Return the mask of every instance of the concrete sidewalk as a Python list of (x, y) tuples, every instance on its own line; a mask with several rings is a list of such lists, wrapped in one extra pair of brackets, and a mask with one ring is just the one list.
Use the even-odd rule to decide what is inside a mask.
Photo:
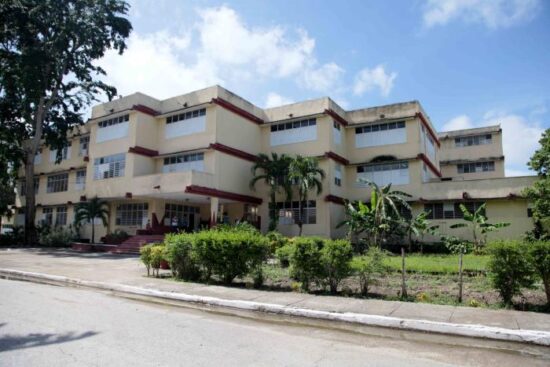
[(79, 253), (67, 250), (9, 249), (1, 249), (0, 254), (0, 269), (9, 269), (60, 276), (90, 282), (100, 282), (161, 292), (168, 292), (198, 299), (202, 297), (211, 297), (227, 301), (250, 301), (250, 304), (264, 304), (286, 306), (296, 309), (335, 313), (350, 313), (362, 315), (388, 317), (407, 320), (422, 320), (426, 322), (455, 324), (460, 325), (480, 325), (484, 327), (495, 327), (518, 331), (540, 331), (550, 333), (550, 315), (539, 313), (502, 310), (495, 310), (392, 301), (370, 300), (328, 296), (320, 296), (298, 293), (265, 291), (181, 282), (145, 277), (145, 269), (137, 257), (95, 253)]

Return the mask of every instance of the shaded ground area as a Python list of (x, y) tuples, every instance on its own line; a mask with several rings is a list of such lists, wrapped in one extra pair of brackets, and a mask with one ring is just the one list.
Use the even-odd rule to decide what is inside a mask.
[(517, 349), (502, 349), (489, 342), (474, 340), (471, 345), (454, 345), (454, 338), (439, 336), (437, 342), (418, 341), (410, 337), (403, 337), (403, 332), (391, 331), (384, 335), (349, 333), (331, 329), (279, 322), (275, 323), (245, 318), (225, 316), (209, 312), (137, 302), (91, 291), (23, 282), (0, 280), (0, 293), (11, 295), (0, 300), (0, 364), (4, 366), (67, 366), (71, 365), (162, 366), (403, 366), (543, 366), (548, 364), (550, 356), (546, 349), (520, 345)]

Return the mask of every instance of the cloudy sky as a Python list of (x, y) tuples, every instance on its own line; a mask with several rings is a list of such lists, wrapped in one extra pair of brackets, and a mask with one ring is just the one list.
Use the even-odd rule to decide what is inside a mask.
[(419, 99), (438, 131), (497, 124), (503, 126), (507, 176), (530, 174), (525, 164), (537, 145), (541, 132), (550, 125), (550, 2), (542, 0), (423, 0), (383, 1), (257, 0), (243, 1), (134, 0), (130, 16), (134, 29), (125, 55), (109, 54), (100, 62), (109, 74), (108, 79), (123, 96), (138, 91), (163, 99), (216, 84), (222, 85), (263, 108), (329, 95), (346, 110)]

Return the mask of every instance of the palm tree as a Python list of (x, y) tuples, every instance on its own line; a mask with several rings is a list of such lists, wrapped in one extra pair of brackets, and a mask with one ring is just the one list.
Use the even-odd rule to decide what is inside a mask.
[(467, 223), (459, 223), (451, 225), (450, 228), (459, 228), (470, 227), (472, 232), (474, 248), (476, 253), (486, 244), (486, 238), (488, 233), (510, 225), (510, 223), (498, 223), (492, 224), (487, 222), (487, 218), (485, 214), (485, 208), (486, 204), (484, 203), (477, 208), (474, 212), (470, 212), (462, 203), (459, 207), (463, 215), (463, 219)]
[(290, 182), (294, 183), (298, 186), (299, 206), (299, 214), (297, 222), (299, 229), (299, 236), (301, 236), (302, 232), (304, 214), (303, 209), (303, 204), (307, 202), (309, 191), (315, 188), (318, 196), (322, 191), (322, 181), (325, 177), (325, 172), (318, 166), (318, 159), (311, 157), (304, 157), (299, 155), (291, 161), (289, 169), (289, 176)]
[(106, 201), (101, 200), (97, 197), (95, 197), (90, 200), (86, 202), (82, 202), (78, 204), (76, 208), (75, 219), (75, 224), (77, 226), (83, 222), (86, 223), (91, 223), (92, 226), (91, 243), (95, 243), (95, 226), (94, 222), (95, 218), (100, 218), (104, 226), (107, 226), (109, 213), (108, 204)]
[(401, 221), (402, 217), (398, 208), (402, 207), (410, 210), (410, 207), (406, 200), (410, 195), (404, 192), (395, 190), (391, 190), (391, 184), (380, 187), (372, 181), (360, 178), (359, 181), (368, 185), (371, 189), (371, 198), (370, 207), (374, 214), (374, 224), (373, 243), (381, 248), (385, 238), (385, 234), (391, 229), (391, 224), (397, 221)]
[[(286, 194), (288, 200), (290, 200), (292, 193), (290, 183), (288, 179), (289, 171), (289, 166), (292, 158), (284, 154), (279, 156), (277, 153), (271, 153), (271, 156), (261, 153), (252, 168), (252, 172), (254, 177), (250, 182), (250, 186), (253, 190), (258, 181), (263, 181), (269, 186), (270, 190), (269, 215), (270, 220), (269, 227), (269, 231), (276, 230), (279, 217), (276, 208), (276, 196), (282, 189)], [(257, 175), (257, 170), (261, 170), (263, 174)]]

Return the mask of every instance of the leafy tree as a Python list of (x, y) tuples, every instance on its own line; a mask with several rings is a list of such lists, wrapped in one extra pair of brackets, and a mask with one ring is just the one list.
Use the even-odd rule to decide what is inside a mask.
[(550, 306), (550, 241), (540, 241), (529, 244), (529, 253), (531, 257), (531, 261), (535, 270), (537, 274), (541, 279), (543, 283), (545, 290), (547, 301), (548, 306)]
[(107, 226), (108, 222), (109, 211), (107, 202), (96, 197), (86, 202), (82, 202), (77, 204), (76, 208), (75, 217), (75, 225), (78, 226), (83, 223), (91, 223), (92, 228), (91, 239), (91, 243), (95, 243), (95, 224), (94, 222), (95, 218), (100, 218), (104, 226)]
[(1, 217), (4, 216), (11, 217), (12, 213), (11, 205), (15, 204), (15, 195), (14, 188), (11, 184), (5, 185), (0, 185), (0, 226), (1, 224)]
[(96, 62), (107, 50), (112, 49), (122, 53), (126, 47), (126, 40), (132, 28), (126, 17), (130, 6), (124, 0), (7, 0), (0, 3), (0, 97), (0, 119), (4, 135), (16, 142), (19, 149), (14, 167), (21, 163), (25, 166), (26, 192), (25, 232), (27, 244), (36, 242), (35, 215), (35, 193), (33, 187), (34, 168), (33, 159), (41, 144), (57, 150), (60, 161), (62, 149), (68, 144), (67, 135), (77, 126), (84, 122), (80, 111), (104, 92), (109, 99), (116, 95), (116, 89), (100, 81), (97, 77), (106, 73)]
[(531, 168), (537, 172), (538, 176), (538, 180), (534, 183), (532, 187), (527, 188), (524, 193), (530, 200), (533, 204), (533, 216), (535, 223), (535, 230), (533, 233), (535, 239), (546, 239), (550, 238), (550, 152), (550, 128), (543, 133), (539, 141), (540, 147), (531, 158), (528, 164)]
[(318, 196), (322, 191), (322, 181), (325, 177), (325, 172), (318, 165), (318, 159), (311, 157), (303, 157), (299, 155), (290, 162), (289, 173), (290, 182), (295, 182), (298, 188), (299, 208), (299, 216), (297, 219), (297, 224), (299, 228), (299, 236), (303, 235), (302, 234), (304, 214), (304, 204), (307, 203), (309, 192), (315, 188)]
[(409, 220), (405, 220), (406, 233), (408, 237), (409, 247), (409, 252), (413, 251), (412, 250), (413, 236), (414, 236), (422, 240), (425, 234), (435, 234), (439, 226), (437, 225), (430, 225), (430, 222), (427, 218), (430, 213), (424, 211), (413, 217)]
[[(289, 201), (292, 195), (291, 186), (288, 180), (289, 170), (289, 166), (292, 158), (284, 154), (279, 156), (277, 153), (271, 153), (271, 157), (262, 153), (258, 155), (258, 159), (251, 169), (254, 177), (250, 182), (250, 186), (253, 190), (258, 181), (264, 181), (269, 188), (270, 192), (269, 213), (270, 220), (269, 225), (269, 231), (274, 231), (277, 227), (279, 216), (277, 212), (276, 205), (277, 195), (281, 190), (285, 192)], [(257, 174), (259, 170), (262, 174)]]
[(374, 213), (371, 209), (370, 206), (360, 201), (355, 202), (355, 203), (347, 201), (345, 204), (346, 219), (337, 225), (337, 229), (343, 226), (347, 226), (347, 231), (348, 239), (351, 241), (357, 236), (365, 232), (371, 233), (374, 228)]
[(476, 211), (472, 213), (461, 203), (459, 207), (463, 215), (463, 220), (467, 223), (458, 223), (452, 225), (449, 227), (454, 229), (459, 228), (469, 227), (472, 232), (474, 247), (477, 253), (486, 243), (488, 233), (510, 225), (510, 223), (504, 223), (504, 222), (492, 224), (487, 222), (488, 219), (485, 214), (485, 208), (486, 204), (484, 202)]
[(374, 217), (373, 230), (373, 244), (381, 248), (386, 238), (392, 227), (392, 225), (403, 220), (399, 208), (405, 208), (410, 210), (410, 207), (406, 200), (410, 195), (404, 192), (391, 189), (391, 183), (382, 187), (373, 182), (368, 180), (360, 179), (361, 182), (365, 183), (371, 188), (370, 207)]

